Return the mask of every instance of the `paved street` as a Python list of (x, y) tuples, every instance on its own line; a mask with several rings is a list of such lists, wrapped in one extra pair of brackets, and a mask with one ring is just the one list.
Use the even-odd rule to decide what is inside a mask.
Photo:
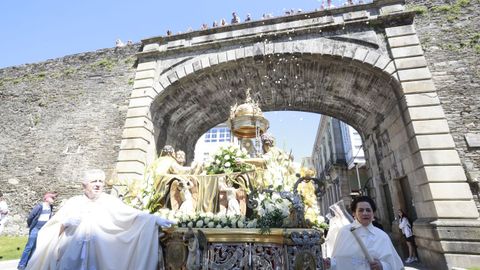
[[(12, 260), (8, 261), (0, 261), (0, 269), (3, 270), (15, 270), (19, 260)], [(417, 263), (413, 264), (410, 264), (404, 268), (407, 270), (430, 270), (424, 267), (423, 267)]]

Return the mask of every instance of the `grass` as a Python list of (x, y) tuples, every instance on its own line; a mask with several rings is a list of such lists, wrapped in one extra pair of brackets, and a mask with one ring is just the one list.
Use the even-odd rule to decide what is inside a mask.
[(7, 260), (18, 259), (20, 258), (24, 248), (27, 241), (27, 236), (1, 236), (0, 239), (0, 261)]

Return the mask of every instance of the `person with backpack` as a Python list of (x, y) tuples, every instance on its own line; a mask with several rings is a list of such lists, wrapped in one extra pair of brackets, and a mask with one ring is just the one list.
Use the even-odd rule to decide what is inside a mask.
[(18, 265), (17, 269), (21, 270), (25, 269), (36, 247), (38, 232), (43, 226), (51, 218), (53, 211), (53, 204), (57, 193), (49, 192), (45, 193), (43, 198), (43, 202), (36, 204), (30, 213), (27, 219), (27, 224), (29, 228), (29, 236), (25, 247)]
[(399, 227), (406, 240), (409, 256), (405, 261), (405, 263), (411, 263), (419, 260), (417, 258), (415, 255), (415, 246), (414, 237), (412, 229), (412, 224), (409, 219), (405, 213), (402, 209), (399, 209), (398, 214), (399, 223)]

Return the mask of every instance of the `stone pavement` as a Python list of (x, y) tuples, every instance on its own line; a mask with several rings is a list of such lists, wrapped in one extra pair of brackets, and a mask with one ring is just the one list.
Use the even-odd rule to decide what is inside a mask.
[[(19, 260), (10, 260), (8, 261), (0, 261), (0, 269), (3, 270), (16, 270), (17, 265)], [(422, 266), (418, 263), (411, 263), (413, 264), (408, 264), (405, 268), (405, 270), (431, 270)]]

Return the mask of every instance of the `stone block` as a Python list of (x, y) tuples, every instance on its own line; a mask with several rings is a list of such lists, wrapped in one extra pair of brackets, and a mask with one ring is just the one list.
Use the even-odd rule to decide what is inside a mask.
[(414, 120), (420, 120), (437, 119), (441, 119), (445, 118), (445, 115), (443, 110), (441, 106), (425, 106), (421, 107), (410, 107), (405, 115), (406, 117), (406, 121), (408, 122)]
[(265, 47), (263, 42), (259, 42), (254, 44), (252, 49), (253, 51), (253, 52), (252, 56), (263, 55), (265, 54)]
[(366, 57), (365, 58), (364, 62), (369, 64), (373, 66), (374, 66), (377, 61), (381, 55), (374, 51), (369, 51)]
[(146, 117), (150, 119), (150, 109), (147, 107), (143, 107), (141, 108), (129, 108), (127, 112), (127, 118), (132, 117)]
[(149, 107), (151, 104), (153, 100), (153, 98), (147, 97), (142, 97), (138, 98), (131, 98), (129, 101), (129, 108), (144, 107)]
[(413, 151), (423, 150), (444, 149), (455, 149), (455, 144), (451, 135), (449, 134), (432, 134), (430, 135), (419, 135), (413, 138), (412, 137), (412, 141)]
[(137, 138), (142, 138), (146, 140), (146, 141), (150, 141), (151, 138), (153, 134), (153, 131), (145, 128), (125, 128), (122, 133), (122, 139)]
[(214, 54), (208, 57), (209, 61), (209, 66), (213, 66), (218, 64), (219, 62), (218, 58), (218, 54)]
[(425, 166), (415, 171), (416, 177), (425, 179), (423, 181), (434, 182), (466, 182), (466, 177), (462, 165), (453, 165), (451, 166)]
[(357, 11), (345, 13), (342, 15), (344, 21), (348, 21), (361, 19), (368, 18), (369, 14), (364, 10), (360, 10), (362, 11)]
[(388, 28), (385, 29), (386, 34), (388, 38), (393, 37), (409, 35), (417, 33), (416, 32), (413, 25), (403, 25), (405, 26), (400, 26)]
[[(344, 58), (353, 59), (355, 52), (355, 48), (351, 46), (346, 46), (343, 55)], [(381, 68), (382, 69), (385, 67)], [(321, 49), (320, 47), (319, 49)]]
[(196, 61), (195, 60), (192, 64), (192, 67), (194, 71), (198, 71), (198, 70), (202, 69), (202, 63), (201, 59)]
[(204, 69), (211, 66), (210, 64), (210, 60), (209, 57), (203, 57), (201, 60), (202, 68)]
[(235, 59), (241, 59), (245, 57), (245, 49), (242, 47), (243, 48), (239, 48), (235, 49)]
[(402, 47), (396, 48), (392, 48), (391, 51), (393, 58), (403, 58), (408, 57), (423, 56), (424, 53), (422, 47), (419, 45), (416, 45), (412, 46)]
[(387, 15), (392, 13), (401, 12), (405, 10), (405, 6), (402, 4), (397, 4), (393, 5), (390, 5), (381, 7), (380, 10), (380, 14), (383, 15)]
[(429, 80), (414, 81), (408, 82), (403, 82), (401, 83), (403, 90), (404, 94), (413, 93), (422, 93), (436, 91), (436, 87), (431, 79), (427, 79)]
[[(392, 60), (389, 58), (384, 56), (380, 56), (376, 62), (374, 66), (382, 70), (384, 70), (387, 66)], [(391, 74), (390, 72), (389, 74)]]
[(186, 63), (183, 67), (184, 69), (184, 73), (185, 75), (183, 76), (186, 76), (190, 74), (194, 73), (195, 69), (194, 71), (193, 63), (189, 62), (190, 63)]
[[(321, 53), (325, 55), (332, 55), (333, 53), (334, 47), (334, 43), (328, 40), (329, 41), (324, 42), (322, 45)], [(362, 60), (363, 62), (363, 59)]]
[(137, 71), (135, 75), (135, 80), (149, 79), (153, 79), (155, 77), (155, 73), (156, 71), (152, 69), (149, 70)]
[(362, 62), (364, 61), (369, 51), (367, 49), (359, 48), (355, 51), (355, 54), (354, 59), (359, 61)]
[(157, 62), (155, 61), (146, 61), (144, 62), (140, 61), (137, 66), (136, 71), (137, 72), (145, 70), (155, 70), (157, 67)]
[(405, 82), (405, 81), (422, 80), (431, 79), (432, 75), (427, 67), (410, 69), (403, 70), (399, 70), (398, 73), (400, 81)]
[(408, 36), (404, 36), (388, 38), (388, 42), (390, 46), (390, 48), (395, 48), (409, 46), (415, 45), (419, 45), (420, 43), (419, 39), (417, 35), (410, 35)]
[(143, 117), (136, 117), (134, 118), (128, 118), (125, 120), (125, 124), (124, 127), (127, 128), (136, 128), (140, 127), (145, 128), (149, 130), (153, 130), (153, 125), (149, 118)]
[(157, 43), (150, 43), (152, 44), (147, 44), (143, 46), (142, 52), (149, 52), (156, 51), (160, 51), (160, 45)]
[(437, 201), (433, 201), (436, 209), (438, 218), (460, 218), (464, 219), (471, 218), (475, 219), (478, 218), (478, 211), (473, 200), (461, 201), (463, 200), (453, 200), (439, 201), (435, 200)]
[(130, 97), (131, 99), (134, 98), (138, 98), (147, 97), (152, 99), (156, 97), (158, 93), (153, 89), (155, 88), (139, 88), (141, 89), (136, 89), (132, 90)]
[[(454, 253), (448, 253), (444, 254), (445, 258), (447, 262), (446, 264), (451, 267), (452, 270), (461, 270), (470, 268), (477, 267), (480, 265), (480, 255), (475, 255), (471, 254), (472, 248), (468, 246), (475, 243), (467, 243), (467, 245), (466, 246), (464, 242), (457, 243), (462, 247), (466, 247), (464, 252), (459, 252), (464, 254)], [(478, 243), (475, 245), (477, 245), (476, 249), (479, 250)]]
[(396, 69), (395, 65), (393, 61), (392, 61), (385, 67), (384, 71), (388, 73), (389, 74), (391, 74), (396, 73)]
[(424, 199), (428, 201), (433, 200), (472, 200), (472, 194), (468, 185), (466, 182), (456, 182), (454, 183), (427, 183), (419, 186), (423, 194)]
[(235, 50), (230, 50), (226, 52), (226, 61), (235, 61), (236, 59)]
[(180, 65), (180, 66), (175, 68), (175, 72), (177, 76), (178, 79), (180, 79), (186, 76), (186, 71), (185, 73), (184, 65)]
[(421, 150), (413, 155), (413, 161), (415, 168), (419, 168), (423, 166), (448, 165), (461, 165), (460, 159), (456, 150)]
[(135, 150), (121, 150), (119, 151), (118, 162), (125, 161), (137, 161), (143, 163), (145, 163), (146, 157), (146, 152), (142, 150), (138, 149), (133, 149)]
[(169, 87), (171, 84), (167, 77), (165, 76), (161, 76), (158, 81), (159, 81), (160, 85), (165, 89)]
[(439, 105), (440, 103), (438, 96), (436, 92), (429, 92), (431, 93), (413, 94), (408, 94), (404, 95), (405, 105), (409, 107), (427, 106), (430, 105)]
[(418, 120), (412, 121), (408, 126), (409, 132), (409, 137), (416, 135), (431, 134), (446, 133), (450, 132), (447, 121), (446, 119), (441, 119), (437, 120)]
[(395, 59), (395, 61), (394, 59), (397, 70), (410, 69), (414, 68), (427, 67), (427, 63), (425, 57), (423, 56), (417, 56), (419, 57), (414, 57)]
[(154, 80), (152, 79), (154, 78), (150, 78), (146, 79), (136, 80), (134, 82), (133, 88), (135, 89), (142, 88), (153, 87)]
[(479, 148), (480, 146), (480, 134), (471, 133), (467, 133), (466, 135), (465, 133), (465, 139), (467, 143), (467, 146), (471, 148)]
[(149, 142), (141, 138), (132, 138), (130, 139), (124, 139), (122, 140), (120, 145), (120, 149), (125, 150), (137, 149), (141, 149), (146, 152), (148, 152), (148, 150), (151, 144), (149, 144)]

